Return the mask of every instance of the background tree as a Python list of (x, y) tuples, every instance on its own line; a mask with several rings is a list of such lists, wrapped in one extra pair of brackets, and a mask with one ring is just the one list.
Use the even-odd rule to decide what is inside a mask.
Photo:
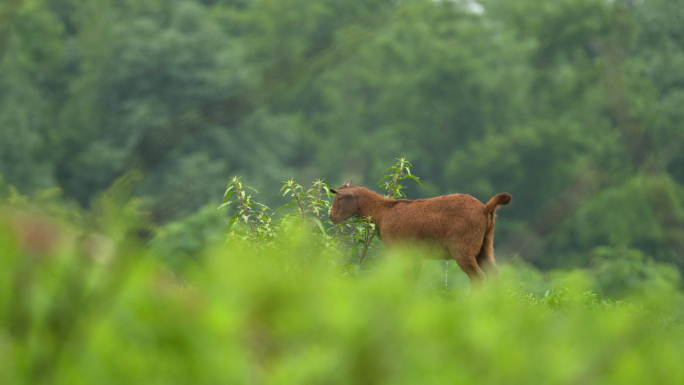
[(397, 157), (409, 157), (424, 186), (407, 188), (410, 199), (462, 191), (484, 200), (505, 189), (516, 197), (497, 227), (497, 248), (501, 257), (516, 255), (541, 267), (587, 266), (599, 250), (632, 250), (684, 269), (684, 114), (680, 108), (684, 99), (684, 9), (680, 0), (617, 1), (565, 0), (553, 2), (486, 0), (471, 2), (419, 0), (404, 1), (196, 0), (8, 0), (0, 6), (0, 171), (5, 181), (27, 195), (39, 188), (60, 187), (66, 198), (86, 207), (118, 178), (134, 168), (144, 175), (134, 191), (158, 224), (207, 217), (196, 210), (219, 199), (231, 174), (239, 176), (263, 193), (264, 203), (274, 207), (285, 202), (275, 193), (283, 180), (293, 178), (305, 184), (324, 176), (327, 184), (353, 177), (357, 184), (370, 186)]

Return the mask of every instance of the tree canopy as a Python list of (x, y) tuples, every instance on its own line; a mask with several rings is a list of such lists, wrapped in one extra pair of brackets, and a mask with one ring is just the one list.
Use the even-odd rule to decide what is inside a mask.
[(680, 0), (613, 1), (601, 0), (518, 1), (348, 0), (5, 0), (0, 6), (0, 176), (24, 193), (55, 187), (63, 189), (67, 198), (88, 207), (96, 196), (129, 170), (140, 170), (144, 176), (136, 191), (158, 224), (178, 220), (219, 199), (231, 175), (238, 175), (263, 192), (264, 201), (275, 200), (282, 181), (293, 177), (306, 183), (320, 177), (332, 185), (347, 178), (371, 188), (384, 168), (400, 156), (410, 159), (424, 186), (408, 190), (409, 199), (464, 192), (484, 201), (505, 190), (515, 197), (497, 226), (497, 249), (503, 255), (517, 255), (544, 268), (588, 264), (597, 250), (631, 248), (684, 269), (684, 58), (684, 3)]

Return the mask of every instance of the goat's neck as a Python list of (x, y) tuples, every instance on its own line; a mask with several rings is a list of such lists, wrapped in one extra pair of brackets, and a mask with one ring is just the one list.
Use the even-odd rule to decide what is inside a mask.
[(372, 221), (377, 224), (377, 223), (381, 222), (384, 217), (386, 212), (391, 205), (392, 199), (385, 198), (378, 194), (369, 190), (365, 190), (359, 202), (359, 216), (364, 218), (370, 216)]

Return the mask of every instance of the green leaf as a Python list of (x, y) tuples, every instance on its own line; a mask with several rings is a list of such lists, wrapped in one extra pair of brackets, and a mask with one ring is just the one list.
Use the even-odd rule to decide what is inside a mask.
[(294, 203), (291, 203), (284, 205), (279, 208), (275, 210), (273, 214), (277, 213), (277, 212), (286, 208), (291, 207), (296, 205), (296, 203), (292, 202)]
[(265, 210), (270, 210), (270, 208), (263, 204), (257, 202), (253, 202), (251, 203), (260, 207)]
[(228, 226), (229, 228), (229, 229), (233, 227), (238, 219), (239, 219), (239, 215), (236, 215), (231, 218), (231, 219)]
[(325, 230), (323, 225), (318, 218), (312, 217), (312, 221), (319, 227), (323, 235), (325, 235), (327, 234)]
[(249, 189), (255, 192), (255, 193), (259, 193), (255, 188), (248, 186), (243, 186), (243, 190), (248, 189)]
[(411, 175), (412, 176), (408, 176), (415, 181), (422, 187), (423, 187), (421, 182), (420, 182), (418, 177)]
[(389, 178), (391, 178), (394, 176), (392, 175), (386, 175), (376, 183), (379, 185), (385, 180)]
[(234, 191), (229, 193), (228, 194), (228, 190), (224, 196), (224, 198), (223, 202), (225, 203), (229, 197), (233, 195), (235, 193)]
[(234, 201), (230, 201), (232, 202), (225, 202), (218, 207), (217, 210), (218, 210), (225, 207), (231, 205), (229, 204), (237, 203)]

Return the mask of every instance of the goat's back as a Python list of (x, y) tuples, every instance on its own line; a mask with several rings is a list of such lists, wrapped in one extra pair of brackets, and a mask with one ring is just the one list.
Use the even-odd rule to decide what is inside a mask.
[(442, 243), (455, 242), (475, 242), (484, 236), (488, 221), (485, 211), (485, 205), (472, 196), (464, 194), (454, 194), (427, 199), (411, 200), (397, 200), (393, 207), (388, 210), (379, 229), (383, 240), (418, 239), (441, 241)]

